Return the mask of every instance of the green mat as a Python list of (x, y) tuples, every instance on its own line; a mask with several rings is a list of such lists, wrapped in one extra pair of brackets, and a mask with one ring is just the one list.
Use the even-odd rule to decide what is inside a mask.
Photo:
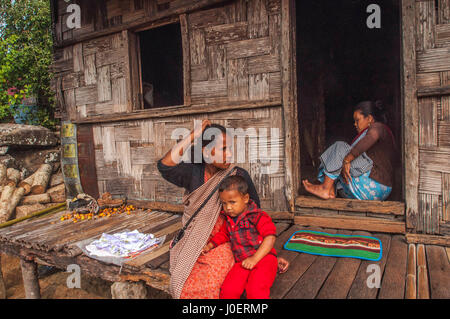
[(317, 255), (339, 257), (348, 257), (374, 261), (379, 261), (382, 257), (382, 244), (380, 240), (374, 237), (363, 236), (359, 235), (330, 234), (322, 232), (303, 230), (301, 230), (294, 233), (286, 243), (284, 249)]

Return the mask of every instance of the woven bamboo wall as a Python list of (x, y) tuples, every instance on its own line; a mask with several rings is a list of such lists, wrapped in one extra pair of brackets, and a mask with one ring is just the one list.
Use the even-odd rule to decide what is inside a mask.
[[(205, 117), (184, 116), (158, 120), (144, 120), (102, 124), (94, 126), (94, 142), (97, 176), (100, 193), (108, 191), (113, 194), (126, 194), (129, 198), (168, 202), (180, 204), (183, 193), (182, 189), (169, 183), (162, 178), (156, 167), (157, 162), (176, 142), (172, 137), (173, 130), (180, 127), (192, 129), (194, 121)], [(247, 170), (251, 176), (261, 200), (262, 208), (269, 210), (286, 210), (286, 201), (284, 195), (284, 163), (282, 158), (284, 142), (284, 135), (280, 132), (279, 139), (274, 139), (269, 147), (268, 157), (259, 160), (251, 163), (248, 159), (252, 158), (255, 154), (246, 155), (246, 163), (237, 163), (238, 159), (235, 155), (237, 165)], [(281, 127), (281, 111), (279, 107), (272, 107), (245, 111), (215, 113), (207, 117), (212, 121), (225, 126), (245, 129), (263, 127)], [(278, 158), (277, 171), (271, 174), (263, 174), (266, 160), (273, 160), (272, 167), (276, 167), (274, 163)], [(274, 153), (269, 152), (272, 146)], [(247, 144), (246, 153), (250, 149)]]
[[(180, 203), (183, 191), (163, 180), (156, 168), (156, 163), (176, 142), (170, 138), (173, 129), (178, 127), (193, 128), (194, 119), (208, 118), (216, 123), (235, 128), (279, 128), (280, 136), (272, 145), (278, 151), (276, 160), (279, 168), (275, 174), (261, 174), (264, 165), (261, 160), (250, 164), (250, 157), (246, 156), (246, 162), (237, 164), (248, 170), (254, 182), (264, 208), (270, 210), (286, 210), (285, 185), (284, 141), (281, 100), (281, 0), (196, 1), (204, 5), (225, 2), (212, 8), (191, 10), (192, 1), (121, 1), (117, 0), (101, 1), (86, 16), (85, 9), (91, 5), (85, 1), (80, 1), (82, 16), (82, 29), (66, 30), (64, 25), (66, 2), (59, 0), (58, 17), (55, 29), (58, 43), (68, 44), (55, 49), (53, 68), (55, 76), (53, 84), (62, 119), (81, 122), (95, 116), (119, 114), (113, 121), (94, 124), (93, 132), (98, 185), (100, 193), (107, 191), (119, 195), (126, 195), (130, 198)], [(128, 27), (140, 27), (137, 22), (170, 15), (171, 20), (188, 11), (184, 17), (180, 16), (183, 39), (188, 45), (183, 44), (184, 66), (186, 72), (184, 82), (188, 89), (185, 95), (185, 107), (204, 107), (208, 114), (176, 116), (160, 116), (156, 119), (152, 118), (136, 120), (120, 119), (120, 114), (131, 114), (137, 110), (135, 95), (137, 88), (136, 82), (132, 76), (135, 65), (133, 61), (133, 33)], [(210, 113), (215, 106), (240, 105), (257, 102), (258, 108)], [(116, 29), (120, 31), (110, 34), (101, 33)], [(100, 9), (104, 16), (94, 13)]]
[[(431, 234), (443, 234), (450, 235), (449, 227), (450, 217), (450, 96), (436, 93), (431, 96), (423, 96), (418, 98), (419, 106), (419, 192), (418, 196), (419, 206), (419, 213), (416, 231)], [(417, 63), (417, 87), (418, 91), (424, 90), (437, 89), (450, 85), (450, 0), (445, 0), (431, 1), (416, 1), (416, 41)]]

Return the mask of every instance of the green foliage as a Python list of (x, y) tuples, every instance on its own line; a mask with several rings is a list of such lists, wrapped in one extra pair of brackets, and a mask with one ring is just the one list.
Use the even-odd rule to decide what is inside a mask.
[(51, 128), (57, 123), (53, 119), (54, 102), (50, 88), (51, 74), (48, 69), (52, 61), (52, 40), (51, 25), (50, 2), (46, 0), (0, 0), (0, 119), (11, 118), (13, 111), (10, 105), (20, 105), (24, 97), (38, 97), (38, 102), (39, 124)]

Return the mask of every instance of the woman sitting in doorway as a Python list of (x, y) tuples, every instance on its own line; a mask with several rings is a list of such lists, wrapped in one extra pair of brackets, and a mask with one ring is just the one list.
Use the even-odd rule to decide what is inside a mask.
[(322, 183), (317, 185), (311, 183), (307, 180), (303, 180), (303, 185), (308, 192), (324, 199), (336, 198), (336, 190), (339, 195), (345, 198), (364, 200), (386, 200), (392, 191), (393, 179), (393, 166), (395, 159), (395, 142), (392, 132), (386, 124), (386, 118), (381, 101), (365, 101), (360, 103), (355, 107), (353, 116), (358, 134), (350, 145), (344, 142), (337, 142), (330, 146), (320, 157), (321, 163), (319, 169), (318, 180)]

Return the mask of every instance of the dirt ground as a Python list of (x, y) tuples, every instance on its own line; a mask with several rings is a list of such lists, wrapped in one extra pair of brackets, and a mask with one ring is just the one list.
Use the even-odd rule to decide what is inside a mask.
[[(110, 288), (112, 283), (96, 278), (91, 277), (81, 274), (81, 288), (67, 288), (66, 281), (70, 274), (63, 271), (57, 271), (56, 273), (40, 276), (39, 282), (41, 290), (41, 299), (111, 299), (111, 293)], [(23, 283), (19, 259), (1, 253), (1, 268), (6, 288), (6, 295), (7, 299), (21, 299), (25, 298)], [(160, 291), (148, 287), (148, 298), (157, 299), (168, 298), (168, 295)]]

